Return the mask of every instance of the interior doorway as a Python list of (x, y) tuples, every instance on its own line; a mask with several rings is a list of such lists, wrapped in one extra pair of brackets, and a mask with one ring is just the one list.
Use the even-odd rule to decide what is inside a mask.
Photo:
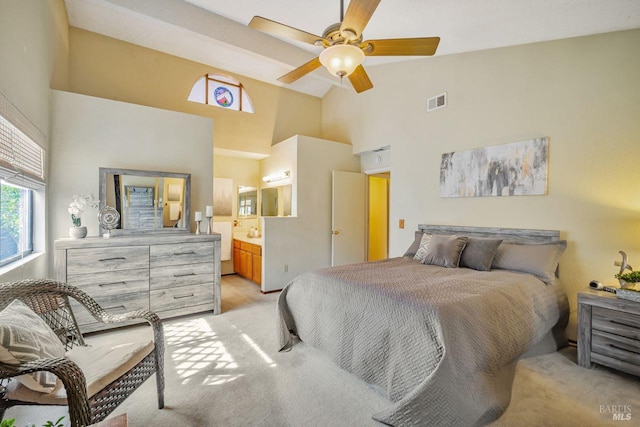
[(367, 261), (374, 261), (388, 258), (389, 230), (389, 204), (390, 182), (390, 172), (385, 172), (367, 175), (367, 221), (368, 225), (367, 230)]

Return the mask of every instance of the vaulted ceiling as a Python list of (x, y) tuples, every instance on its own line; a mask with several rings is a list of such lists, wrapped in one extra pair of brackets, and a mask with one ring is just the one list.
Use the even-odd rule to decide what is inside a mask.
[[(340, 0), (65, 0), (70, 25), (273, 84), (282, 85), (276, 79), (317, 56), (323, 48), (274, 37), (246, 27), (252, 17), (258, 15), (320, 36), (329, 25), (340, 21)], [(440, 36), (441, 40), (436, 56), (630, 29), (640, 28), (640, 0), (383, 0), (364, 30), (365, 39), (374, 39)], [(340, 86), (341, 81), (321, 68), (286, 87), (321, 98), (333, 85)], [(414, 57), (366, 57), (364, 64), (367, 69), (385, 62), (414, 60)], [(343, 87), (348, 88), (349, 84), (346, 78)], [(345, 0), (345, 10), (350, 1)]]

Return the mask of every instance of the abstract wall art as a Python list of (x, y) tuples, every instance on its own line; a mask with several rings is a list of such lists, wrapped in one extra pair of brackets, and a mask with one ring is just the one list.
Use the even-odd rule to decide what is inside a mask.
[(548, 153), (548, 138), (545, 137), (477, 149), (445, 153), (442, 156), (440, 171), (440, 197), (477, 197), (500, 196), (539, 195), (547, 194)]
[(232, 210), (233, 198), (233, 183), (232, 179), (214, 177), (213, 186), (213, 216), (232, 216), (233, 208)]

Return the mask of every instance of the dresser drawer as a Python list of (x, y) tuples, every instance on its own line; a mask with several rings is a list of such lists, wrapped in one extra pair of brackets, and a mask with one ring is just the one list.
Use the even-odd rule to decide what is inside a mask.
[(79, 288), (94, 298), (101, 295), (120, 294), (124, 293), (148, 291), (149, 285), (149, 270), (145, 267), (144, 269), (128, 270), (121, 270), (109, 272), (103, 272), (70, 276), (67, 283)]
[(636, 365), (640, 366), (640, 341), (596, 330), (592, 330), (592, 353), (606, 355), (612, 358)]
[[(141, 292), (122, 293), (116, 294), (93, 296), (97, 303), (106, 311), (112, 314), (121, 314), (132, 311), (149, 309), (149, 292), (146, 290)], [(77, 321), (80, 325), (98, 322), (83, 306), (72, 299), (71, 302), (72, 309)]]
[(77, 249), (71, 249), (67, 250), (67, 281), (69, 281), (69, 276), (81, 274), (87, 274), (108, 271), (140, 269), (149, 267), (149, 246), (129, 246), (127, 247), (116, 247)]
[(151, 310), (155, 312), (159, 312), (178, 309), (183, 307), (187, 307), (197, 305), (211, 303), (213, 302), (213, 286), (211, 282), (207, 284), (202, 284), (155, 290), (151, 290), (150, 302)]
[(592, 307), (592, 324), (591, 326), (595, 334), (595, 330), (602, 331), (636, 340), (640, 340), (640, 316), (636, 314), (594, 306)]
[(158, 267), (152, 268), (150, 272), (150, 290), (207, 283), (212, 284), (213, 280), (214, 267), (212, 263), (204, 263), (200, 264), (193, 264)]
[(185, 243), (166, 245), (152, 245), (150, 248), (150, 265), (152, 269), (158, 267), (200, 263), (212, 263), (214, 259), (214, 246), (212, 242), (204, 242), (202, 243)]

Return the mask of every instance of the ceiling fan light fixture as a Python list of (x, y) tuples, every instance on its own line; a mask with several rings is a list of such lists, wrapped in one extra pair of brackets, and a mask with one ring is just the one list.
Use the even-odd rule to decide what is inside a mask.
[(330, 73), (338, 76), (342, 78), (351, 74), (363, 61), (365, 56), (361, 49), (355, 46), (346, 44), (337, 44), (339, 45), (330, 46), (320, 53), (319, 57), (320, 63), (328, 69)]

